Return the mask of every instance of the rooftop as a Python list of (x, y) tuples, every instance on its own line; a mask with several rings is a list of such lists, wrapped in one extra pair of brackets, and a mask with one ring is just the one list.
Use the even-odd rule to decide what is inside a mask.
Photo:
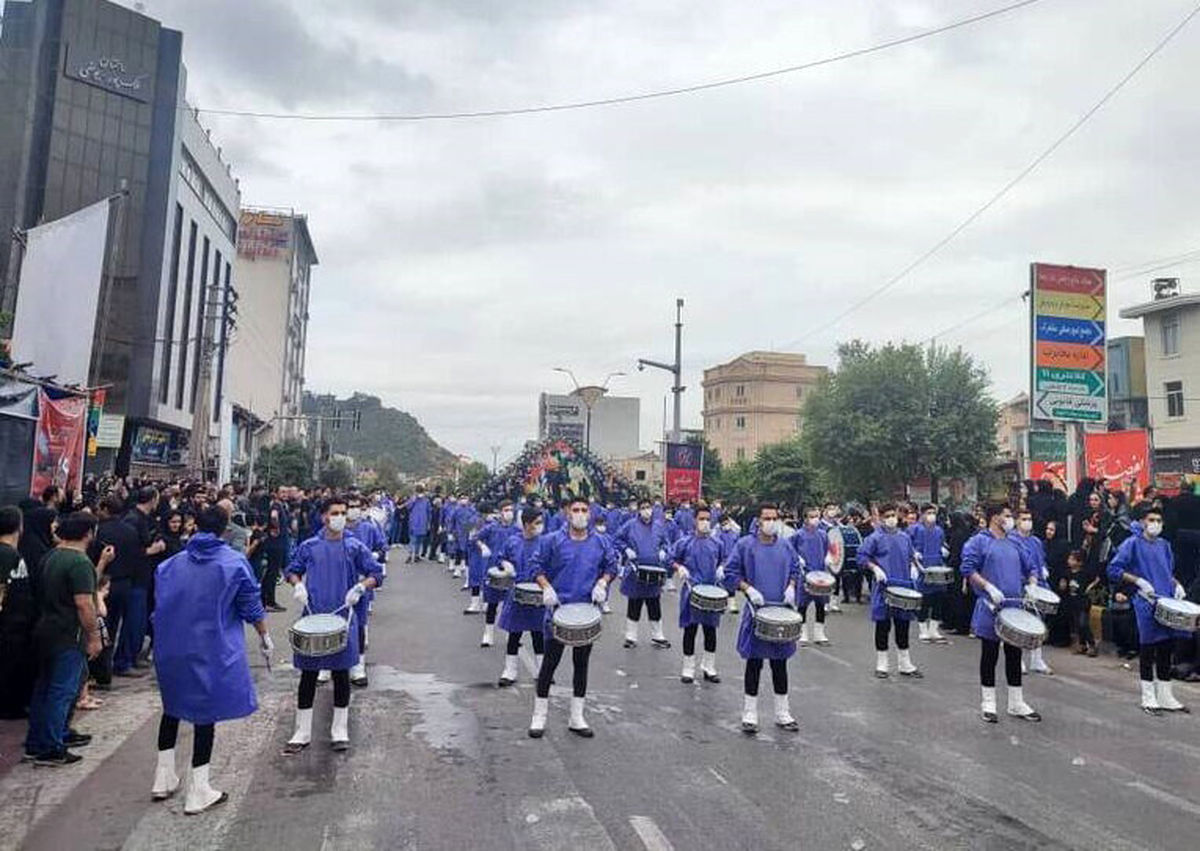
[(1195, 306), (1200, 306), (1200, 294), (1193, 293), (1168, 296), (1118, 310), (1120, 318), (1132, 319), (1163, 311)]

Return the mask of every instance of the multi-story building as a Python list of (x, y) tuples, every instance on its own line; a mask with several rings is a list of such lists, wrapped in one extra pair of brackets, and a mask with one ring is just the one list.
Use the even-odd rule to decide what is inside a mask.
[(253, 433), (260, 432), (255, 445), (304, 434), (303, 421), (294, 419), (302, 413), (307, 328), (312, 267), (319, 263), (308, 228), (307, 217), (290, 210), (244, 209), (241, 213), (235, 270), (238, 287), (236, 326), (226, 354), (226, 400), (231, 407), (229, 440), (224, 442), (235, 464), (247, 462)]
[(1146, 428), (1149, 423), (1145, 359), (1145, 338), (1138, 336), (1125, 336), (1107, 339), (1107, 387), (1109, 411), (1109, 429), (1116, 430)]
[(623, 477), (635, 485), (646, 488), (652, 496), (661, 497), (663, 492), (664, 474), (664, 463), (662, 458), (657, 452), (639, 452), (627, 457), (613, 458), (613, 464)]
[(637, 453), (640, 447), (640, 399), (632, 397), (603, 396), (596, 401), (590, 412), (580, 394), (576, 392), (568, 395), (542, 393), (539, 398), (539, 439), (560, 437), (572, 439), (582, 446), (586, 444), (592, 453), (605, 458), (625, 457)]
[[(95, 466), (124, 472), (141, 464), (160, 470), (184, 465), (206, 350), (202, 337), (207, 326), (218, 335), (225, 322), (207, 322), (229, 288), (240, 195), (230, 169), (186, 105), (186, 71), (182, 63), (182, 34), (143, 14), (106, 0), (7, 0), (0, 37), (0, 234), (58, 218), (128, 189), (110, 226), (110, 245), (93, 350), (92, 384), (108, 385), (106, 411), (126, 418), (119, 452), (101, 450)], [(0, 240), (0, 309), (11, 309), (16, 297), (19, 264), (8, 237)], [(210, 392), (217, 393), (220, 381), (211, 381)]]
[(703, 379), (704, 401), (703, 413), (704, 433), (709, 445), (725, 463), (752, 459), (760, 447), (780, 442), (798, 433), (802, 425), (802, 410), (806, 399), (828, 370), (823, 366), (809, 364), (804, 354), (758, 351), (751, 351), (727, 363), (705, 370)]
[(1200, 404), (1196, 401), (1200, 396), (1200, 294), (1180, 292), (1177, 280), (1155, 281), (1154, 298), (1150, 301), (1121, 309), (1118, 314), (1123, 318), (1143, 320), (1145, 384), (1156, 473), (1200, 473)]

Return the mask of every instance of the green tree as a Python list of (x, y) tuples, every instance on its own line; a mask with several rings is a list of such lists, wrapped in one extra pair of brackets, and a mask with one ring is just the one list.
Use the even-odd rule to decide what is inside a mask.
[(819, 474), (809, 462), (806, 449), (796, 437), (782, 442), (761, 447), (756, 454), (753, 467), (760, 499), (777, 502), (782, 506), (794, 508), (809, 504), (820, 496)]
[(390, 454), (385, 454), (376, 460), (374, 467), (377, 477), (375, 485), (390, 492), (394, 492), (400, 489), (399, 467), (395, 459)]
[(265, 481), (268, 487), (273, 489), (280, 485), (303, 487), (308, 487), (311, 483), (312, 459), (307, 447), (303, 443), (293, 440), (287, 440), (260, 449), (256, 459), (255, 472), (260, 481)]
[(717, 453), (710, 447), (706, 438), (703, 434), (691, 433), (686, 438), (687, 443), (699, 445), (703, 448), (702, 487), (703, 496), (710, 498), (715, 493), (714, 488), (721, 476), (722, 470), (722, 463)]
[(352, 487), (356, 483), (352, 465), (347, 459), (340, 457), (335, 457), (324, 466), (320, 474), (320, 483), (337, 491), (343, 491)]
[(721, 498), (727, 505), (753, 506), (758, 499), (758, 485), (756, 469), (751, 461), (742, 460), (723, 467), (719, 476), (711, 486), (712, 496)]
[(475, 493), (492, 477), (488, 466), (478, 461), (472, 461), (459, 470), (458, 487), (459, 492)]
[(994, 451), (994, 431), (997, 413), (995, 402), (986, 394), (987, 373), (964, 352), (889, 343), (878, 348), (857, 340), (839, 346), (839, 369), (827, 376), (807, 401), (801, 440), (809, 456), (838, 495), (872, 498), (886, 495), (915, 478), (925, 476), (969, 475), (980, 472)]

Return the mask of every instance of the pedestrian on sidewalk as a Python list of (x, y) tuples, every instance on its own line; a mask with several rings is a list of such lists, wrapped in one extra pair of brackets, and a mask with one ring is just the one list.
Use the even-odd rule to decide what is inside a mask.
[(25, 717), (37, 670), (33, 650), (33, 630), (37, 616), (29, 567), (18, 549), (23, 527), (22, 512), (15, 506), (0, 507), (0, 718), (17, 719)]

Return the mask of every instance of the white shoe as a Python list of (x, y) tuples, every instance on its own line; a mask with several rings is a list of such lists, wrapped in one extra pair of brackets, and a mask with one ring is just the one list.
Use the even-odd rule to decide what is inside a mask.
[(1023, 700), (1023, 687), (1009, 686), (1007, 692), (1007, 707), (1006, 711), (1008, 715), (1031, 721), (1040, 721), (1042, 717)]
[(463, 577), (463, 570), (461, 566), (454, 566), (452, 573), (454, 579), (458, 579)]
[(214, 790), (209, 783), (209, 764), (192, 768), (185, 800), (184, 813), (188, 815), (195, 815), (227, 800), (228, 794)]
[(801, 632), (798, 641), (800, 645), (808, 645), (810, 642), (809, 629), (809, 625), (807, 622), (802, 624)]
[(439, 552), (437, 555), (437, 559), (438, 563), (442, 564), (446, 564), (447, 560), (445, 554)]
[(897, 668), (899, 673), (904, 677), (923, 678), (923, 674), (912, 661), (909, 649), (897, 650), (898, 663)]
[(829, 644), (829, 640), (825, 631), (825, 624), (818, 622), (813, 625), (813, 639), (816, 644), (821, 645)]
[(313, 712), (312, 708), (296, 710), (296, 725), (293, 735), (289, 740), (285, 749), (285, 753), (295, 753), (311, 744), (311, 736)]
[(572, 697), (570, 704), (570, 716), (568, 728), (571, 732), (584, 738), (593, 738), (594, 732), (586, 722), (584, 715), (585, 698), (581, 697)]
[(1160, 708), (1166, 711), (1190, 713), (1190, 709), (1176, 699), (1173, 693), (1173, 681), (1165, 681), (1155, 680), (1154, 685), (1156, 697)]
[(534, 654), (535, 663), (534, 667), (535, 671), (534, 676), (536, 678), (540, 672), (541, 667), (543, 663), (544, 656), (541, 654)]
[(840, 606), (840, 602), (838, 601), (837, 597), (831, 596), (828, 606), (828, 611), (834, 613), (840, 613), (842, 610)]
[(1044, 660), (1042, 647), (1038, 647), (1030, 650), (1030, 655), (1029, 668), (1032, 673), (1048, 675), (1052, 675), (1053, 671), (1049, 665)]
[(673, 578), (668, 577), (665, 581), (663, 588), (664, 591), (669, 592), (676, 592), (676, 586)]
[(701, 670), (704, 680), (715, 683), (720, 683), (720, 678), (715, 667), (715, 653), (703, 652), (701, 659)]
[(984, 721), (995, 724), (998, 720), (996, 712), (996, 691), (994, 687), (987, 687), (981, 687), (982, 694), (981, 705), (981, 715)]
[(334, 706), (330, 731), (331, 745), (334, 750), (346, 750), (349, 746), (348, 717), (349, 707), (340, 707)]
[(683, 656), (683, 663), (681, 675), (681, 682), (688, 684), (694, 683), (695, 678), (695, 656)]
[(610, 603), (606, 600), (602, 605), (601, 610), (603, 614), (612, 614), (612, 609)]
[(1139, 680), (1141, 693), (1141, 706), (1143, 710), (1149, 714), (1157, 715), (1162, 711), (1162, 707), (1158, 701), (1157, 692), (1154, 681)]
[(547, 720), (549, 699), (545, 698), (535, 697), (533, 714), (530, 726), (528, 730), (529, 737), (534, 738), (540, 738), (543, 736)]
[(787, 694), (782, 695), (774, 694), (775, 712), (775, 724), (782, 729), (796, 732), (799, 728), (798, 723), (791, 714)]
[(744, 695), (744, 706), (741, 724), (743, 732), (750, 734), (758, 733), (757, 696)]
[(368, 684), (368, 680), (366, 671), (365, 656), (360, 656), (359, 661), (350, 668), (349, 675), (349, 679), (352, 684), (357, 686), (364, 687)]
[(482, 612), (483, 608), (480, 601), (482, 599), (478, 596), (472, 596), (468, 605), (464, 610), (464, 614), (477, 614)]
[(492, 647), (494, 643), (494, 625), (490, 624), (485, 624), (483, 635), (481, 641), (481, 647)]
[(943, 643), (947, 642), (946, 636), (940, 632), (940, 621), (935, 620), (931, 620), (930, 623), (929, 635), (931, 640), (938, 643)]
[(889, 656), (887, 651), (877, 651), (876, 654), (877, 659), (875, 671), (877, 678), (887, 678), (889, 675)]
[(152, 800), (159, 801), (169, 798), (176, 792), (180, 784), (180, 779), (176, 772), (175, 765), (175, 748), (158, 751), (157, 763), (151, 796)]
[(932, 641), (929, 624), (927, 621), (918, 621), (918, 629), (919, 633), (918, 637), (920, 641), (927, 642)]
[(728, 608), (728, 612), (735, 614), (740, 613), (740, 608), (738, 600), (736, 596), (731, 596)]
[(651, 631), (651, 641), (656, 647), (663, 648), (670, 648), (670, 643), (665, 637), (663, 629), (662, 620), (650, 621)]
[(515, 654), (510, 655), (506, 655), (503, 671), (497, 684), (501, 687), (505, 687), (510, 686), (516, 683), (518, 675), (518, 665), (519, 657)]
[(624, 641), (626, 647), (636, 646), (638, 639), (638, 622), (631, 620), (627, 618)]

